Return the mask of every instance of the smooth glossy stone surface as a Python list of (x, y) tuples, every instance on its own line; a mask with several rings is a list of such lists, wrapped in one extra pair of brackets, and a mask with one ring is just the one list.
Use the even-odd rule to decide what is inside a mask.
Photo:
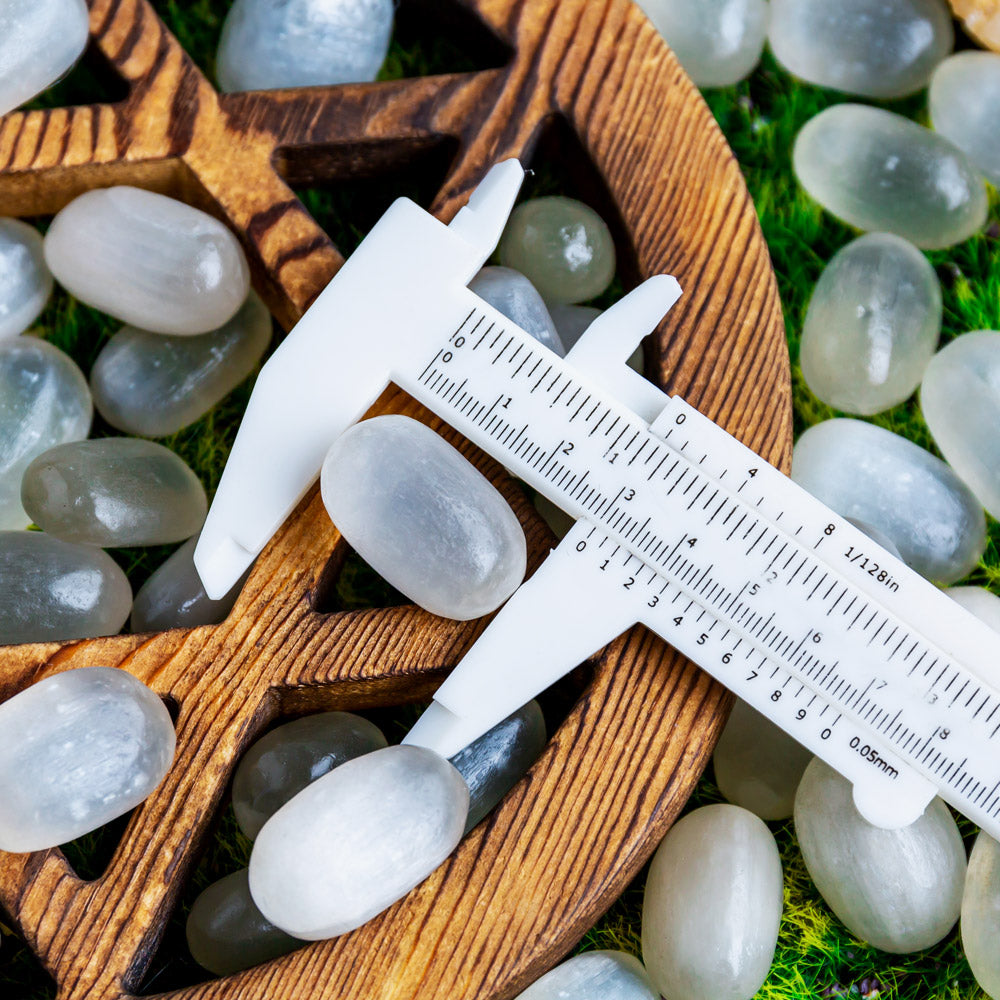
[(555, 967), (518, 996), (515, 1000), (659, 1000), (659, 994), (655, 991), (641, 962), (633, 956), (617, 951), (593, 951), (575, 956)]
[(1000, 53), (968, 51), (950, 57), (937, 67), (931, 81), (929, 93), (930, 116), (934, 129), (964, 151), (971, 161), (995, 186), (1000, 186)]
[(89, 667), (69, 671), (44, 679), (0, 705), (0, 849), (17, 853), (50, 848), (90, 832), (138, 805), (158, 786), (172, 762), (175, 745), (174, 727), (163, 703), (151, 689), (121, 669)]
[(387, 742), (380, 729), (368, 720), (353, 714), (339, 711), (307, 716), (279, 726), (254, 743), (241, 759), (234, 776), (232, 798), (237, 821), (248, 838), (254, 839), (269, 818), (306, 786), (347, 761), (385, 747)]
[(932, 946), (947, 934), (959, 916), (966, 862), (964, 846), (955, 822), (946, 805), (936, 797), (919, 820), (903, 829), (885, 830), (868, 823), (854, 807), (852, 785), (817, 757), (806, 769), (796, 797), (794, 816), (795, 829), (806, 866), (819, 892), (850, 932), (878, 948), (895, 953), (907, 953)]
[(281, 88), (371, 81), (375, 79), (386, 57), (392, 29), (394, 6), (391, 0), (236, 0), (224, 23), (217, 56), (217, 74), (222, 91)]
[[(576, 344), (592, 323), (604, 311), (594, 307), (558, 303), (549, 306), (549, 311), (561, 341), (567, 352)], [(641, 342), (625, 363), (640, 374), (644, 374), (644, 356)]]
[(920, 393), (921, 406), (925, 420), (944, 458), (994, 517), (1000, 516), (1000, 332), (979, 331), (959, 336), (934, 356), (926, 370)]
[(1000, 940), (1000, 845), (984, 832), (980, 832), (973, 847), (969, 861), (961, 907), (961, 939), (966, 958), (979, 986), (992, 998), (1000, 997), (1000, 950), (997, 945)]
[(0, 116), (15, 109), (60, 79), (76, 62), (86, 47), (89, 29), (89, 17), (85, 0), (5, 0), (0, 7)]
[(804, 771), (813, 755), (790, 736), (744, 701), (737, 700), (713, 754), (714, 771), (719, 789), (728, 801), (747, 810), (767, 821), (786, 819), (792, 815), (795, 793)]
[(897, 548), (903, 561), (927, 578), (940, 583), (951, 583), (966, 575), (976, 565), (986, 546), (985, 516), (974, 496), (945, 463), (906, 439), (874, 425), (851, 419), (834, 419), (812, 426), (798, 439), (793, 454), (792, 479), (842, 516), (859, 520), (885, 533)]
[(186, 924), (186, 938), (191, 955), (200, 966), (217, 975), (226, 976), (289, 953), (303, 946), (303, 942), (278, 929), (261, 914), (250, 894), (247, 869), (242, 869), (208, 886), (193, 902)]
[(852, 524), (879, 545), (896, 558), (902, 561), (902, 557), (898, 549), (891, 539), (883, 532), (859, 519), (849, 517), (844, 519)]
[(106, 438), (56, 446), (35, 459), (26, 471), (22, 483), (22, 504), (40, 528), (63, 540), (107, 547), (167, 544), (184, 540), (201, 530), (207, 511), (207, 499), (201, 483), (180, 457), (160, 444), (133, 438)]
[(90, 391), (82, 372), (66, 354), (46, 342), (32, 336), (24, 336), (0, 342), (0, 529), (24, 529), (32, 521), (21, 505), (20, 491), (23, 473), (33, 459), (55, 445), (86, 438), (91, 426), (93, 409)]
[(925, 249), (946, 247), (966, 239), (982, 228), (987, 216), (986, 190), (981, 175), (964, 154), (945, 138), (899, 115), (881, 109), (855, 104), (842, 104), (827, 109), (808, 121), (796, 137), (793, 154), (795, 172), (804, 189), (831, 213), (861, 230), (892, 232)]
[(532, 284), (524, 275), (508, 267), (490, 266), (482, 269), (470, 283), (468, 287), (505, 316), (561, 357), (565, 356), (566, 350), (560, 339), (544, 301)]
[(160, 631), (179, 627), (190, 628), (222, 622), (232, 609), (250, 572), (245, 573), (224, 598), (211, 600), (206, 593), (194, 565), (193, 556), (199, 536), (194, 536), (180, 546), (147, 580), (136, 595), (131, 615), (130, 630), (134, 633)]
[(613, 279), (616, 265), (615, 249), (610, 231), (601, 217), (588, 206), (576, 200), (560, 196), (551, 196), (528, 200), (514, 209), (502, 236), (499, 249), (501, 264), (525, 274), (547, 302), (576, 303), (595, 297), (605, 291)]
[(822, 402), (848, 413), (871, 415), (887, 409), (907, 399), (916, 389), (937, 346), (941, 326), (942, 302), (940, 286), (935, 272), (923, 254), (909, 242), (890, 234), (872, 233), (850, 243), (835, 254), (819, 278), (810, 301), (802, 333), (800, 363), (807, 385)]
[(0, 218), (0, 339), (20, 334), (32, 324), (44, 307), (53, 289), (53, 280), (44, 259), (42, 235), (35, 229), (17, 219)]
[(749, 1000), (767, 977), (775, 949), (782, 906), (782, 869), (775, 839), (761, 820), (738, 806), (720, 804), (698, 808), (674, 824), (654, 855), (645, 889), (642, 918), (642, 956), (650, 978), (665, 1000)]
[(99, 549), (64, 542), (40, 532), (0, 531), (0, 644), (56, 641), (115, 634), (120, 631), (132, 607), (132, 591), (125, 574), (108, 554)]
[(191, 336), (162, 335), (126, 326), (108, 340), (92, 368), (90, 382), (96, 408), (109, 424), (127, 433), (151, 437), (168, 436), (199, 419), (249, 376), (258, 364), (271, 339), (271, 316), (261, 301), (253, 292), (232, 319), (211, 333)]
[(888, 98), (904, 96), (925, 87), (935, 66), (951, 52), (954, 41), (952, 16), (944, 0), (839, 0), (833, 4), (818, 0), (771, 0), (770, 44), (775, 57), (790, 72), (811, 83), (867, 97)]
[(534, 699), (450, 759), (465, 781), (470, 791), (469, 811), (464, 832), (469, 832), (492, 810), (537, 760), (545, 746), (547, 738), (544, 719), (538, 703)]
[(768, 3), (764, 0), (639, 0), (639, 4), (668, 44), (694, 83), (700, 87), (730, 86), (748, 76), (760, 61), (768, 26)]
[(77, 197), (55, 216), (45, 238), (45, 258), (57, 281), (83, 302), (144, 330), (179, 335), (202, 334), (218, 328), (234, 316), (249, 292), (249, 272), (244, 253), (236, 238), (222, 223), (205, 213), (169, 197), (129, 186), (119, 186), (87, 192)]
[(422, 747), (391, 746), (344, 763), (308, 786), (270, 818), (256, 838), (250, 862), (250, 888), (254, 900), (267, 919), (290, 934), (308, 940), (332, 937), (360, 926), (418, 885), (448, 856), (461, 839), (468, 808), (468, 790), (460, 774), (447, 760)]
[(392, 415), (366, 420), (348, 429), (332, 446), (322, 467), (322, 499), (334, 523), (360, 556), (394, 587), (431, 613), (462, 620), (479, 617), (498, 608), (522, 582), (526, 565), (526, 545), (521, 525), (503, 497), (461, 454), (425, 425), (404, 416)]
[(950, 587), (944, 592), (964, 608), (1000, 634), (1000, 598), (985, 588), (975, 586)]

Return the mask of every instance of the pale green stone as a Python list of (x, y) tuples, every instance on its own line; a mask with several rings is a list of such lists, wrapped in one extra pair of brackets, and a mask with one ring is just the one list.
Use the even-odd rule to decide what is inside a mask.
[(552, 969), (519, 995), (515, 1000), (660, 1000), (640, 960), (626, 953), (613, 951), (591, 951), (573, 957)]
[(1000, 997), (1000, 895), (1000, 845), (984, 832), (978, 835), (970, 857), (961, 906), (961, 939), (966, 958), (979, 986), (992, 998)]
[(34, 228), (16, 219), (0, 218), (0, 339), (20, 334), (30, 326), (42, 311), (52, 292), (53, 280), (44, 259), (42, 235)]

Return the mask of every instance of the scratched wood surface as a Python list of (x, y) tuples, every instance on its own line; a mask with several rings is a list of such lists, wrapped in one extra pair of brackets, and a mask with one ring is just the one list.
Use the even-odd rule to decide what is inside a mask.
[[(0, 120), (0, 214), (35, 216), (54, 212), (83, 190), (122, 182), (182, 197), (223, 219), (243, 239), (257, 287), (282, 325), (288, 328), (341, 266), (342, 256), (292, 192), (289, 183), (335, 183), (406, 161), (444, 139), (457, 151), (431, 209), (450, 220), (491, 164), (512, 155), (527, 160), (574, 134), (592, 162), (593, 198), (619, 231), (619, 261), (627, 283), (659, 271), (677, 274), (686, 294), (647, 347), (648, 370), (775, 464), (787, 469), (791, 442), (789, 371), (779, 303), (766, 247), (739, 169), (701, 99), (639, 9), (624, 0), (467, 0), (462, 4), (510, 48), (510, 59), (496, 70), (363, 85), (219, 95), (143, 0), (90, 0), (93, 42), (128, 86), (128, 97), (116, 104), (10, 114)], [(0, 699), (58, 671), (99, 663), (129, 670), (177, 707), (178, 753), (163, 785), (134, 813), (103, 877), (81, 881), (60, 851), (0, 856), (0, 903), (54, 979), (63, 1000), (125, 1000), (137, 991), (242, 751), (280, 714), (332, 707), (365, 708), (426, 698), (482, 630), (484, 622), (456, 623), (407, 607), (325, 615), (313, 609), (323, 569), (345, 551), (314, 490), (264, 551), (232, 615), (219, 626), (146, 635), (0, 648)], [(679, 811), (706, 763), (729, 704), (725, 691), (647, 632), (636, 627), (594, 657), (594, 678), (531, 772), (431, 878), (376, 920), (354, 932), (241, 974), (166, 994), (175, 1000), (432, 1000), (500, 1000), (512, 996), (568, 951), (636, 874)], [(525, 526), (534, 569), (552, 541), (548, 531), (495, 462), (441, 428), (504, 492)], [(400, 392), (391, 390), (376, 407), (436, 420)]]

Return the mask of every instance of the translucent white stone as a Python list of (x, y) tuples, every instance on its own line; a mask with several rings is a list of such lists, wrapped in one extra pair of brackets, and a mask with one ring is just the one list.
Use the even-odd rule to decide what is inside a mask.
[(944, 458), (994, 517), (1000, 516), (1000, 332), (976, 331), (956, 338), (933, 357), (926, 370), (920, 393), (920, 400), (924, 418)]
[(856, 518), (886, 534), (897, 548), (904, 562), (927, 578), (940, 583), (951, 583), (966, 575), (976, 565), (986, 546), (985, 519), (981, 506), (969, 490), (945, 463), (910, 441), (874, 425), (852, 419), (834, 419), (812, 426), (800, 437), (793, 452), (792, 479), (843, 517)]
[(713, 754), (714, 772), (719, 789), (727, 800), (768, 821), (786, 819), (792, 815), (796, 789), (812, 754), (781, 729), (745, 702), (738, 699)]
[(490, 266), (482, 269), (469, 284), (470, 289), (544, 345), (563, 358), (566, 352), (544, 301), (532, 284), (524, 275), (508, 267)]
[(72, 670), (44, 679), (0, 705), (0, 849), (17, 853), (47, 849), (69, 841), (94, 830), (138, 805), (158, 786), (172, 762), (175, 746), (174, 728), (164, 704), (154, 692), (122, 669), (90, 667)]
[(850, 243), (835, 254), (819, 278), (810, 301), (802, 333), (800, 363), (807, 385), (820, 400), (845, 412), (866, 415), (881, 412), (905, 400), (914, 392), (938, 344), (943, 303), (937, 275), (922, 253), (909, 242), (891, 234), (871, 233)]
[(460, 774), (447, 760), (422, 747), (390, 746), (345, 763), (311, 784), (273, 815), (261, 830), (254, 845), (249, 868), (250, 894), (267, 919), (293, 936), (309, 940), (333, 937), (362, 925), (418, 885), (449, 855), (462, 837), (468, 807), (468, 790)]
[(1000, 54), (980, 51), (966, 51), (950, 57), (938, 66), (932, 78), (929, 93), (929, 105), (933, 128), (965, 152), (974, 165), (996, 186), (1000, 186)]
[(655, 853), (647, 879), (642, 914), (642, 956), (650, 978), (665, 1000), (750, 1000), (768, 974), (775, 949), (782, 906), (782, 869), (775, 839), (760, 818), (737, 806), (720, 804), (698, 808), (675, 823)]
[(608, 226), (595, 211), (581, 202), (563, 196), (549, 196), (529, 200), (516, 207), (510, 216), (499, 246), (500, 263), (525, 274), (547, 302), (576, 303), (595, 297), (607, 289), (614, 277), (616, 262), (614, 243)]
[(806, 769), (796, 797), (794, 816), (795, 829), (806, 866), (820, 894), (852, 934), (887, 952), (906, 953), (929, 947), (945, 937), (958, 918), (966, 869), (965, 849), (954, 819), (945, 804), (936, 797), (919, 820), (903, 829), (885, 830), (869, 824), (854, 807), (852, 785), (817, 757)]
[(42, 236), (36, 229), (16, 219), (0, 218), (0, 339), (20, 334), (32, 324), (44, 307), (53, 289), (53, 280), (44, 259)]
[(902, 557), (898, 549), (891, 539), (881, 531), (866, 523), (855, 518), (848, 517), (844, 519), (852, 524), (883, 548), (895, 557), (902, 561)]
[(26, 528), (32, 521), (22, 507), (20, 496), (21, 482), (25, 470), (33, 459), (55, 445), (86, 438), (91, 426), (93, 409), (91, 396), (85, 377), (73, 361), (64, 353), (46, 342), (32, 336), (23, 336), (0, 342), (0, 530)]
[(979, 986), (992, 998), (1000, 997), (1000, 950), (997, 946), (1000, 935), (1000, 845), (985, 832), (981, 832), (976, 839), (969, 861), (961, 907), (961, 939), (966, 958)]
[(233, 806), (237, 821), (246, 836), (253, 840), (269, 818), (306, 786), (343, 763), (386, 746), (387, 742), (380, 729), (368, 720), (350, 713), (336, 711), (307, 716), (279, 726), (254, 743), (241, 759), (233, 779)]
[(1000, 634), (1000, 598), (985, 588), (973, 586), (947, 588), (945, 593), (964, 608)]
[(110, 556), (101, 549), (64, 542), (40, 532), (0, 531), (0, 644), (65, 640), (119, 633), (132, 606), (132, 592), (126, 576)]
[(243, 250), (231, 232), (216, 219), (175, 199), (127, 185), (90, 191), (77, 197), (55, 216), (45, 238), (45, 258), (57, 281), (80, 300), (139, 328), (160, 333), (184, 335), (206, 333), (227, 323), (246, 299), (249, 289), (249, 270)]
[(639, 4), (669, 45), (692, 80), (699, 87), (729, 86), (750, 75), (760, 59), (768, 27), (768, 3), (764, 0), (639, 0)]
[(659, 1000), (659, 996), (653, 987), (645, 970), (638, 959), (623, 952), (609, 951), (591, 951), (573, 957), (551, 970), (518, 996), (515, 1000)]
[(770, 46), (777, 60), (789, 71), (810, 83), (872, 98), (902, 97), (925, 87), (935, 66), (951, 52), (954, 41), (952, 16), (944, 0), (839, 0), (831, 4), (820, 0), (771, 0)]
[[(594, 307), (557, 303), (549, 305), (549, 311), (561, 341), (567, 352), (574, 346), (591, 324), (604, 311)], [(625, 363), (640, 374), (644, 374), (644, 356), (641, 342)]]
[(271, 340), (271, 316), (259, 298), (253, 292), (234, 317), (214, 332), (191, 336), (175, 336), (153, 333), (126, 326), (113, 336), (100, 352), (91, 372), (90, 382), (96, 409), (109, 424), (127, 433), (151, 437), (168, 436), (199, 419), (252, 373)]
[(843, 104), (826, 109), (805, 124), (796, 138), (793, 154), (794, 168), (801, 186), (831, 213), (859, 229), (892, 232), (925, 249), (946, 247), (964, 240), (980, 229), (987, 218), (987, 199), (983, 177), (962, 152), (945, 138), (899, 115), (881, 109), (855, 104)]
[(40, 528), (63, 540), (107, 547), (167, 544), (184, 540), (201, 530), (207, 511), (207, 499), (201, 483), (180, 457), (157, 443), (131, 438), (107, 438), (59, 445), (42, 454), (28, 467), (23, 478), (21, 498), (26, 510)]
[(89, 29), (89, 14), (84, 0), (6, 0), (0, 7), (0, 116), (17, 108), (59, 80), (76, 62), (86, 47)]
[(425, 425), (406, 417), (392, 415), (367, 420), (350, 428), (332, 446), (322, 467), (322, 497), (332, 520), (358, 554), (392, 585), (422, 607), (438, 615), (463, 620), (479, 617), (498, 608), (522, 582), (526, 566), (526, 542), (519, 522), (502, 496), (464, 457)]
[(375, 79), (386, 57), (392, 29), (394, 8), (393, 0), (236, 0), (224, 23), (217, 56), (217, 75), (222, 91), (235, 91), (371, 81)]

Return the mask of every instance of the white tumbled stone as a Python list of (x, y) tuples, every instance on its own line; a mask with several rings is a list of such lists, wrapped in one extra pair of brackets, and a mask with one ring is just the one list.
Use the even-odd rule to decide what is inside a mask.
[(971, 614), (978, 618), (991, 628), (1000, 633), (1000, 598), (985, 588), (976, 586), (949, 587), (944, 592)]
[(53, 288), (53, 279), (44, 259), (43, 238), (36, 229), (16, 219), (0, 218), (0, 339), (20, 334), (32, 324), (47, 303)]
[(659, 1000), (659, 995), (654, 988), (641, 962), (633, 956), (620, 951), (591, 951), (573, 957), (555, 967), (517, 996), (516, 1000)]
[(235, 0), (224, 22), (217, 57), (217, 75), (222, 91), (237, 91), (374, 81), (385, 59), (392, 30), (394, 7), (392, 0)]
[(985, 832), (980, 832), (973, 847), (968, 865), (961, 907), (961, 940), (966, 958), (978, 984), (990, 998), (1000, 997), (1000, 950), (997, 945), (1000, 940), (1000, 845)]
[(946, 464), (917, 445), (883, 428), (858, 420), (834, 418), (811, 427), (800, 437), (793, 452), (792, 479), (844, 518), (857, 519), (885, 534), (895, 545), (903, 561), (925, 577), (939, 583), (951, 583), (968, 574), (979, 561), (986, 544), (984, 511), (969, 489)]
[(123, 670), (101, 667), (74, 669), (42, 680), (0, 705), (0, 849), (16, 853), (48, 849), (90, 832), (138, 805), (160, 784), (172, 761), (175, 747), (174, 726), (162, 701), (152, 690)]
[(806, 191), (831, 213), (860, 230), (892, 232), (925, 249), (943, 248), (963, 241), (979, 230), (986, 220), (988, 205), (983, 177), (960, 149), (943, 137), (895, 113), (865, 105), (840, 104), (820, 112), (803, 126), (794, 142), (793, 159), (795, 174)]
[(480, 270), (468, 287), (505, 316), (559, 356), (565, 356), (566, 351), (543, 299), (528, 279), (519, 272), (507, 267), (489, 266)]
[(45, 238), (45, 258), (56, 280), (78, 299), (131, 325), (154, 332), (180, 335), (201, 334), (214, 330), (230, 320), (248, 296), (250, 272), (241, 245), (222, 223), (200, 210), (163, 195), (130, 186), (119, 186), (86, 192), (72, 201), (55, 216)]
[(446, 859), (462, 837), (469, 801), (468, 789), (460, 774), (448, 761), (427, 749), (405, 745), (388, 747), (344, 763), (306, 787), (269, 819), (257, 836), (249, 864), (249, 883), (252, 897), (266, 919), (289, 934), (309, 941), (332, 937), (362, 925), (415, 887)]
[(886, 410), (908, 398), (917, 387), (936, 348), (940, 332), (942, 312), (941, 290), (936, 274), (924, 255), (908, 241), (888, 233), (873, 233), (858, 238), (837, 252), (823, 271), (812, 294), (802, 332), (800, 359), (803, 376), (816, 397), (831, 406), (848, 413), (870, 415)]
[(642, 956), (650, 978), (665, 1000), (750, 1000), (768, 975), (775, 948), (782, 909), (782, 869), (775, 839), (760, 818), (737, 806), (721, 804), (698, 808), (677, 822), (657, 849), (647, 877), (642, 914)]
[(954, 41), (951, 12), (944, 0), (838, 0), (833, 4), (820, 0), (771, 0), (770, 46), (778, 62), (801, 79), (817, 85), (872, 98), (898, 98), (925, 88), (935, 66), (951, 52)]
[(21, 504), (20, 492), (23, 474), (33, 459), (55, 445), (85, 438), (89, 432), (93, 413), (91, 396), (85, 377), (72, 359), (52, 345), (33, 336), (22, 336), (0, 342), (0, 530), (26, 528), (32, 520)]
[(936, 797), (917, 821), (901, 829), (885, 830), (865, 821), (854, 804), (852, 784), (817, 757), (808, 766), (797, 791), (794, 814), (795, 830), (806, 866), (820, 894), (852, 934), (887, 952), (907, 953), (932, 946), (946, 935), (958, 919), (966, 870), (965, 849), (955, 821), (945, 804)]
[(490, 613), (506, 600), (522, 582), (526, 566), (526, 545), (523, 530), (508, 504), (487, 479), (455, 449), (425, 425), (404, 416), (391, 415), (366, 420), (348, 429), (332, 446), (323, 464), (321, 479), (323, 501), (335, 525), (362, 558), (397, 589), (426, 610), (445, 617), (464, 620)]

